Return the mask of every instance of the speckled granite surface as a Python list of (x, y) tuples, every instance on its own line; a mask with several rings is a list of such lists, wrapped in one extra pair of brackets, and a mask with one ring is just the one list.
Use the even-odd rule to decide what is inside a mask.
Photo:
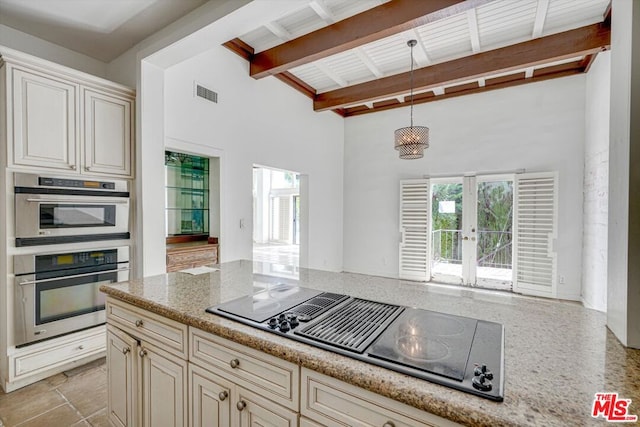
[[(183, 273), (174, 273), (102, 286), (102, 291), (116, 298), (156, 313), (235, 341), (465, 425), (482, 426), (572, 426), (607, 425), (607, 421), (590, 417), (595, 392), (618, 392), (621, 398), (632, 399), (629, 412), (640, 416), (640, 350), (625, 349), (605, 326), (606, 314), (583, 308), (580, 304), (522, 297), (505, 293), (479, 291), (401, 281), (355, 274), (300, 269), (300, 280), (278, 278), (253, 273), (254, 265), (251, 261), (238, 261), (220, 265), (220, 271), (194, 276)], [(497, 403), (305, 345), (207, 313), (204, 308), (243, 296), (278, 282), (296, 283), (302, 286), (379, 301), (415, 307), (498, 322), (505, 325), (505, 402)], [(265, 271), (264, 266), (255, 264), (256, 271)]]

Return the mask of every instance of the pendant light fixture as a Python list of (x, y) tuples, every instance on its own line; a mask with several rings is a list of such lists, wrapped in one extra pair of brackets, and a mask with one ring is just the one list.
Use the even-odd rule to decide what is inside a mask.
[(413, 126), (413, 119), (413, 49), (417, 42), (416, 40), (410, 40), (406, 43), (411, 49), (410, 94), (410, 126), (397, 129), (395, 132), (395, 149), (399, 151), (399, 157), (402, 159), (418, 159), (423, 157), (423, 150), (429, 146), (429, 128), (424, 126)]

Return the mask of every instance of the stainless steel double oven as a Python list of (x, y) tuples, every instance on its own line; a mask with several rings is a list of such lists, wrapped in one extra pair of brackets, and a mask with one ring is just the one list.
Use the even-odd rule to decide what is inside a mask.
[[(129, 280), (129, 246), (115, 246), (109, 242), (129, 239), (129, 201), (128, 182), (118, 180), (100, 181), (16, 173), (14, 177), (15, 189), (15, 247), (30, 247), (28, 255), (14, 255), (14, 342), (17, 347), (99, 325), (105, 323), (105, 299), (99, 288), (100, 284)], [(50, 250), (53, 243), (67, 249)], [(97, 242), (88, 245), (83, 242)], [(73, 243), (83, 243), (80, 247)]]

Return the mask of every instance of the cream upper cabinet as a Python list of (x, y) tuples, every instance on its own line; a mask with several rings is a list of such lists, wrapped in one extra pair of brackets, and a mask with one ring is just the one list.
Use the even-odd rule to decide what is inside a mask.
[(69, 171), (77, 169), (78, 159), (76, 148), (77, 144), (77, 101), (78, 85), (13, 67), (11, 74), (13, 96), (11, 101), (13, 133), (13, 156), (9, 156), (13, 164), (20, 165), (52, 168)]
[(1, 60), (4, 92), (5, 129), (8, 166), (17, 168), (37, 168), (89, 175), (111, 175), (126, 178), (133, 178), (135, 118), (135, 92), (127, 87), (18, 52), (3, 48)]
[(131, 164), (133, 120), (134, 109), (132, 99), (119, 97), (85, 88), (83, 92), (83, 107), (84, 115), (83, 119), (84, 163), (84, 172), (100, 174), (131, 176)]

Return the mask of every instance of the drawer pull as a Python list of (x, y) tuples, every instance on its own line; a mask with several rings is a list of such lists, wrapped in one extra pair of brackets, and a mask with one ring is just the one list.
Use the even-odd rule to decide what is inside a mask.
[(138, 327), (142, 327), (144, 323), (143, 324), (143, 320), (136, 320), (135, 322), (135, 326)]
[(388, 421), (384, 423), (382, 427), (395, 427), (395, 425), (392, 421)]
[(128, 347), (126, 347), (122, 349), (122, 353), (125, 355), (129, 353), (130, 352), (130, 348)]
[(228, 392), (227, 391), (223, 391), (219, 393), (219, 399), (220, 401), (224, 401), (228, 396)]
[(80, 345), (79, 347), (78, 345), (78, 350), (84, 350), (85, 346), (84, 348), (84, 345)]
[(140, 349), (139, 355), (142, 359), (143, 358), (147, 355), (147, 351), (143, 349), (141, 351)]
[(76, 170), (76, 166), (75, 165), (71, 165), (68, 167), (72, 170)]
[(237, 359), (232, 359), (230, 362), (230, 364), (231, 368), (235, 369), (239, 367), (240, 365), (240, 361)]
[(247, 405), (245, 401), (241, 400), (239, 401), (238, 401), (236, 406), (239, 411), (243, 411)]

